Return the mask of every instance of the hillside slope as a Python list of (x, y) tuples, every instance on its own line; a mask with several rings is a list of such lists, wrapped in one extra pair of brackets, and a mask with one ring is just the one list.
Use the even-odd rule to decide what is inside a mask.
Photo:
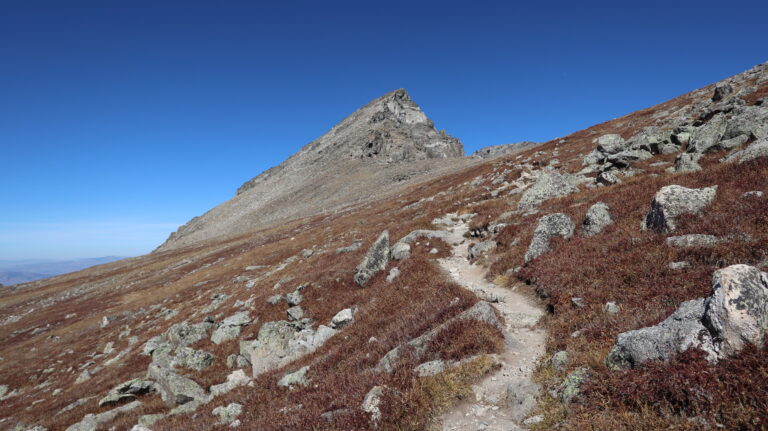
[[(201, 240), (74, 273), (0, 290), (0, 429), (82, 430), (86, 429), (203, 430), (239, 425), (239, 429), (280, 430), (427, 430), (459, 423), (488, 429), (489, 416), (514, 428), (579, 430), (720, 429), (746, 430), (768, 428), (768, 349), (762, 344), (768, 325), (762, 313), (768, 306), (768, 246), (768, 63), (661, 104), (528, 149), (429, 176), (387, 194), (343, 207), (285, 221), (265, 222), (253, 230)], [(508, 365), (524, 335), (546, 333), (545, 352), (532, 369), (520, 370), (523, 385), (513, 385)], [(496, 305), (499, 289), (523, 296), (547, 313), (536, 323)], [(455, 278), (467, 273), (488, 273), (484, 284)], [(469, 259), (457, 272), (442, 269), (452, 259)], [(497, 390), (489, 394), (481, 390), (490, 379)], [(463, 241), (452, 236), (467, 226)]]

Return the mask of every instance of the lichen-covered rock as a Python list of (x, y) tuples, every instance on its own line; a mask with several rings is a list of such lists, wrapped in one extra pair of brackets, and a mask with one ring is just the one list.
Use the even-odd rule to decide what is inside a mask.
[(611, 155), (606, 158), (606, 161), (616, 168), (626, 168), (631, 166), (635, 162), (649, 159), (654, 155), (647, 151), (639, 149), (634, 150), (628, 150), (615, 154)]
[(301, 320), (304, 316), (304, 311), (301, 306), (293, 306), (295, 307), (290, 307), (287, 311), (288, 318), (292, 321), (296, 321)]
[(548, 251), (550, 238), (557, 236), (568, 238), (572, 237), (575, 227), (575, 225), (567, 215), (562, 213), (555, 213), (540, 218), (537, 226), (533, 234), (533, 238), (523, 260), (527, 263)]
[(754, 142), (744, 149), (736, 152), (726, 157), (723, 161), (727, 163), (733, 163), (735, 162), (742, 163), (762, 157), (768, 157), (768, 137)]
[(399, 269), (397, 267), (393, 267), (390, 271), (386, 278), (386, 283), (391, 283), (400, 273)]
[(138, 408), (142, 406), (141, 401), (134, 401), (105, 412), (96, 414), (87, 414), (81, 421), (70, 426), (65, 431), (96, 431), (103, 424), (113, 421), (118, 416), (124, 413)]
[(362, 241), (355, 241), (354, 243), (348, 246), (342, 247), (340, 247), (335, 250), (336, 254), (340, 254), (345, 253), (356, 251), (362, 246)]
[(385, 269), (390, 258), (389, 241), (389, 233), (385, 229), (370, 248), (361, 263), (355, 268), (354, 280), (360, 287), (364, 287), (375, 274)]
[(595, 183), (600, 185), (607, 186), (616, 184), (621, 183), (621, 180), (613, 173), (609, 171), (599, 173), (595, 179)]
[(634, 367), (648, 360), (666, 360), (691, 348), (699, 348), (705, 352), (709, 361), (716, 361), (740, 351), (747, 343), (761, 348), (765, 342), (765, 334), (768, 329), (768, 274), (748, 265), (733, 265), (717, 271), (713, 275), (713, 292), (711, 296), (685, 302), (670, 316), (658, 325), (622, 333), (617, 338), (616, 344), (606, 359), (606, 364), (613, 369)]
[(578, 191), (578, 185), (582, 182), (582, 178), (571, 174), (562, 174), (555, 172), (548, 172), (542, 174), (534, 184), (524, 192), (519, 201), (518, 208), (522, 210), (530, 210), (535, 208), (544, 201), (557, 197), (564, 196)]
[(584, 368), (579, 368), (568, 375), (559, 387), (559, 396), (562, 403), (567, 404), (571, 403), (575, 397), (579, 395), (581, 386), (588, 376), (588, 369)]
[(206, 338), (209, 330), (213, 325), (209, 321), (196, 324), (180, 323), (170, 327), (166, 334), (169, 340), (173, 345), (186, 346), (196, 343)]
[(223, 342), (235, 339), (240, 335), (241, 330), (241, 326), (221, 326), (212, 333), (211, 337), (211, 341), (215, 344), (219, 344)]
[(650, 229), (659, 232), (670, 232), (676, 230), (676, 220), (678, 216), (689, 214), (696, 214), (709, 205), (714, 199), (716, 194), (717, 186), (695, 189), (688, 188), (677, 185), (669, 185), (661, 188), (654, 197), (649, 211), (646, 216), (642, 229)]
[(243, 405), (236, 403), (231, 403), (226, 406), (220, 406), (213, 409), (212, 413), (214, 416), (218, 416), (220, 424), (228, 425), (235, 421), (240, 414), (242, 413)]
[(211, 396), (217, 396), (229, 392), (235, 388), (241, 386), (248, 384), (251, 380), (245, 373), (242, 369), (238, 369), (233, 372), (227, 376), (227, 380), (223, 383), (210, 386)]
[(625, 141), (620, 135), (616, 134), (607, 134), (600, 136), (597, 140), (597, 151), (598, 151), (604, 154), (615, 154), (625, 150), (627, 146)]
[(727, 121), (725, 115), (721, 113), (711, 118), (707, 123), (702, 126), (695, 129), (692, 135), (687, 151), (689, 153), (703, 154), (714, 151), (720, 151), (718, 145), (725, 133), (727, 125)]
[(347, 308), (338, 312), (332, 319), (331, 323), (331, 327), (335, 329), (339, 329), (345, 326), (353, 321), (353, 314), (351, 309)]
[(291, 389), (295, 386), (307, 386), (309, 383), (309, 379), (305, 376), (309, 370), (309, 366), (305, 366), (294, 372), (290, 373), (283, 376), (276, 384), (280, 387), (287, 387)]
[(154, 382), (140, 379), (132, 379), (116, 386), (103, 398), (99, 402), (99, 408), (108, 405), (115, 404), (128, 399), (134, 398), (138, 395), (146, 394), (155, 390)]
[(365, 396), (362, 403), (361, 409), (365, 412), (371, 415), (371, 419), (374, 423), (378, 423), (381, 418), (381, 411), (380, 407), (384, 393), (385, 387), (381, 386), (374, 386)]
[(392, 259), (397, 260), (402, 260), (406, 259), (410, 256), (411, 248), (409, 244), (404, 242), (398, 242), (392, 247), (391, 254)]
[(450, 237), (450, 233), (446, 231), (441, 230), (437, 230), (419, 229), (420, 230), (415, 230), (409, 233), (400, 239), (397, 243), (402, 243), (409, 244), (414, 242), (420, 238), (424, 238), (431, 239), (435, 238), (444, 240)]
[(704, 299), (697, 299), (682, 303), (674, 313), (662, 322), (654, 326), (626, 332), (619, 334), (616, 344), (607, 357), (606, 363), (610, 369), (627, 368), (633, 368), (649, 360), (666, 360), (691, 348), (700, 348), (714, 358), (715, 352), (712, 336), (702, 322), (705, 310), (704, 305)]
[(476, 259), (496, 249), (497, 245), (495, 241), (491, 240), (470, 245), (468, 250), (469, 256), (468, 254), (469, 259)]
[(721, 356), (726, 356), (737, 352), (743, 348), (745, 344), (752, 344), (759, 347), (763, 345), (768, 327), (768, 274), (748, 265), (733, 265), (717, 271), (713, 274), (713, 292), (706, 302), (705, 324), (717, 335), (719, 351)]
[(170, 364), (173, 366), (180, 366), (184, 368), (200, 371), (211, 366), (215, 358), (211, 353), (201, 350), (196, 350), (188, 347), (180, 346), (175, 351), (175, 356)]
[(672, 236), (667, 238), (666, 241), (667, 245), (675, 247), (711, 247), (717, 245), (721, 240), (717, 237), (712, 235), (702, 234), (686, 234), (688, 235)]
[(149, 365), (147, 377), (156, 382), (156, 387), (164, 402), (171, 405), (178, 405), (185, 404), (192, 401), (202, 401), (208, 399), (208, 395), (202, 387), (192, 380), (186, 377), (180, 375), (171, 369), (162, 367), (153, 363)]
[(613, 223), (609, 210), (610, 210), (609, 206), (601, 201), (591, 206), (588, 210), (582, 224), (582, 233), (586, 236), (593, 236), (599, 234), (604, 228)]
[(506, 402), (507, 406), (510, 410), (510, 415), (513, 420), (522, 420), (536, 405), (536, 397), (541, 388), (539, 385), (527, 379), (517, 378), (507, 385), (506, 394)]
[(698, 160), (700, 159), (700, 155), (693, 153), (683, 153), (678, 156), (675, 160), (675, 167), (667, 169), (673, 172), (682, 173), (699, 171), (703, 168), (699, 165)]

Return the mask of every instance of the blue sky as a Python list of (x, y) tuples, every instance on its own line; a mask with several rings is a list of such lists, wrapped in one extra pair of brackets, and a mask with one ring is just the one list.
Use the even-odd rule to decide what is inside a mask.
[(75, 1), (3, 2), (0, 6), (0, 140), (2, 172), (0, 191), (0, 259), (59, 258), (143, 254), (158, 245), (180, 224), (231, 197), (240, 184), (280, 162), (366, 102), (396, 88), (405, 87), (437, 125), (462, 140), (468, 153), (483, 146), (527, 140), (547, 140), (643, 108), (740, 72), (768, 59), (765, 25), (768, 2), (758, 1), (598, 2), (416, 2), (102, 1)]

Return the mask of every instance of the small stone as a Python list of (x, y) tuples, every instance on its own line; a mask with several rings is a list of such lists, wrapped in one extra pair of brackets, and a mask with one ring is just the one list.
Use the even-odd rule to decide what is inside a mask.
[(347, 308), (338, 312), (332, 319), (331, 323), (331, 327), (335, 329), (339, 329), (345, 326), (353, 321), (354, 317), (351, 309)]
[(288, 309), (287, 312), (289, 319), (293, 321), (297, 321), (302, 319), (304, 315), (304, 311), (301, 306), (295, 306)]
[(393, 267), (390, 271), (387, 277), (386, 276), (386, 281), (387, 283), (391, 283), (400, 273), (399, 269), (397, 267)]
[(295, 372), (284, 375), (278, 382), (277, 385), (280, 387), (287, 387), (291, 390), (295, 385), (306, 386), (309, 384), (309, 380), (307, 379), (306, 375), (309, 369), (309, 366), (305, 366)]
[(585, 306), (585, 304), (583, 298), (577, 297), (572, 297), (571, 300), (572, 305), (579, 308), (584, 308)]
[(620, 309), (619, 305), (614, 302), (607, 302), (603, 308), (604, 311), (609, 314), (614, 314), (619, 313)]
[(213, 416), (218, 416), (220, 424), (229, 424), (233, 423), (242, 412), (243, 405), (236, 403), (231, 403), (225, 407), (223, 406), (216, 407), (212, 412)]
[(685, 268), (690, 267), (690, 263), (683, 261), (679, 261), (681, 262), (672, 262), (668, 264), (669, 269), (674, 270), (684, 269)]
[(551, 357), (550, 362), (551, 366), (557, 371), (562, 371), (565, 367), (568, 361), (568, 355), (567, 351), (558, 351)]
[(282, 301), (284, 299), (283, 296), (284, 295), (278, 294), (271, 296), (265, 301), (270, 304), (275, 305)]
[(544, 421), (544, 416), (542, 415), (537, 415), (528, 418), (523, 421), (524, 426), (525, 425), (532, 425), (540, 423)]

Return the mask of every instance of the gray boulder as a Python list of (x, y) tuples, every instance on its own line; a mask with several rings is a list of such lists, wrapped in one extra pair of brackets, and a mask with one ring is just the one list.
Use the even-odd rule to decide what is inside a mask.
[(380, 407), (384, 393), (385, 387), (381, 386), (374, 386), (364, 397), (361, 407), (362, 410), (370, 415), (371, 419), (374, 423), (378, 423), (381, 418), (381, 411)]
[(483, 255), (488, 253), (496, 249), (497, 245), (495, 241), (491, 240), (470, 245), (468, 251), (468, 255), (469, 259), (476, 259)]
[(716, 236), (703, 234), (686, 234), (688, 235), (673, 236), (666, 239), (667, 245), (675, 247), (711, 247), (719, 243), (720, 239)]
[(362, 241), (355, 241), (354, 243), (348, 246), (337, 248), (335, 252), (338, 254), (346, 253), (355, 251), (359, 249), (362, 245)]
[(742, 163), (762, 157), (768, 157), (768, 137), (754, 142), (746, 148), (729, 155), (723, 159), (724, 162), (729, 163)]
[(66, 431), (95, 431), (100, 428), (101, 425), (112, 421), (117, 417), (122, 414), (138, 408), (142, 406), (141, 401), (134, 401), (129, 403), (105, 412), (96, 414), (87, 414), (81, 421), (66, 428)]
[(600, 173), (595, 179), (595, 183), (600, 185), (607, 186), (617, 184), (622, 181), (613, 173), (609, 171), (605, 171)]
[(239, 312), (224, 319), (216, 330), (211, 334), (211, 341), (215, 344), (219, 344), (223, 342), (237, 338), (241, 332), (241, 327), (250, 324), (252, 320), (247, 312)]
[(295, 386), (305, 386), (309, 385), (309, 380), (306, 376), (309, 369), (307, 365), (294, 372), (286, 374), (278, 381), (277, 385), (280, 387), (287, 387), (291, 389)]
[(721, 113), (716, 115), (705, 124), (699, 127), (694, 130), (688, 147), (687, 152), (691, 153), (704, 154), (710, 152), (722, 150), (717, 146), (725, 134), (727, 125), (727, 120), (724, 114)]
[(626, 332), (619, 335), (616, 344), (606, 359), (606, 363), (611, 369), (635, 367), (648, 360), (666, 360), (691, 348), (698, 348), (704, 351), (711, 362), (739, 352), (748, 343), (762, 348), (765, 341), (765, 334), (768, 329), (768, 274), (748, 265), (733, 265), (713, 273), (713, 292), (711, 296), (685, 302), (670, 316), (659, 324), (651, 327)]
[(628, 147), (625, 141), (619, 134), (607, 134), (602, 136), (597, 139), (597, 151), (604, 154), (615, 154), (623, 151)]
[(751, 344), (761, 347), (765, 339), (765, 334), (768, 329), (768, 274), (748, 265), (733, 265), (717, 271), (713, 274), (713, 293), (706, 301), (705, 323), (717, 336), (719, 351), (720, 356), (727, 356), (739, 351), (747, 344)]
[(741, 136), (748, 138), (761, 139), (768, 138), (768, 106), (754, 106), (741, 106), (734, 109), (732, 118), (728, 122), (724, 136), (724, 139), (732, 139)]
[(436, 230), (418, 229), (420, 230), (415, 230), (409, 233), (399, 240), (398, 243), (403, 243), (408, 244), (412, 243), (421, 238), (433, 239), (435, 238), (445, 240), (450, 237), (450, 233), (446, 231), (440, 230)]
[(368, 251), (360, 264), (356, 267), (354, 275), (354, 280), (360, 287), (364, 287), (375, 274), (385, 269), (390, 258), (389, 241), (389, 233), (385, 229), (372, 245)]
[(606, 158), (606, 161), (612, 165), (612, 167), (621, 168), (625, 168), (630, 167), (634, 162), (646, 160), (654, 156), (648, 151), (640, 149), (634, 149), (632, 150), (628, 150), (615, 154), (611, 155)]
[(674, 168), (671, 168), (671, 172), (681, 173), (692, 172), (700, 171), (702, 168), (698, 162), (700, 155), (695, 153), (684, 153), (675, 158), (675, 164)]
[(171, 365), (200, 371), (211, 366), (215, 358), (211, 353), (201, 350), (197, 350), (184, 346), (180, 346), (175, 351), (176, 356), (172, 361)]
[(301, 306), (293, 306), (295, 307), (290, 307), (287, 311), (287, 313), (289, 320), (296, 321), (301, 320), (304, 316), (304, 312)]
[(220, 384), (210, 386), (211, 395), (216, 396), (224, 394), (229, 392), (238, 387), (248, 384), (251, 380), (245, 373), (242, 369), (238, 369), (229, 374), (226, 381)]
[(339, 329), (345, 326), (353, 321), (354, 317), (351, 309), (347, 308), (340, 311), (333, 316), (331, 323), (331, 327), (335, 329)]
[(228, 425), (234, 422), (241, 413), (242, 413), (243, 405), (236, 403), (231, 403), (226, 406), (220, 406), (213, 409), (212, 413), (214, 416), (218, 416), (220, 424)]
[(180, 405), (188, 403), (192, 401), (203, 401), (209, 399), (205, 390), (192, 380), (180, 375), (171, 369), (162, 367), (157, 364), (152, 363), (149, 365), (147, 377), (155, 381), (157, 390), (158, 390), (164, 402), (171, 405)]
[(155, 386), (153, 382), (140, 379), (132, 379), (118, 385), (111, 389), (107, 395), (99, 401), (99, 407), (115, 404), (125, 400), (134, 398), (138, 395), (146, 394), (155, 390)]
[(404, 242), (397, 242), (392, 248), (391, 253), (391, 257), (395, 260), (402, 260), (406, 259), (410, 256), (411, 248), (409, 244)]
[(733, 93), (733, 86), (729, 83), (723, 83), (717, 85), (715, 89), (711, 100), (716, 102), (721, 100)]
[(609, 206), (601, 201), (591, 206), (586, 213), (582, 226), (582, 233), (586, 236), (593, 236), (600, 233), (604, 228), (613, 223), (609, 210), (610, 210)]
[(563, 381), (558, 389), (559, 398), (562, 403), (567, 404), (571, 403), (577, 395), (578, 396), (581, 390), (581, 386), (586, 380), (589, 374), (587, 368), (579, 368), (568, 375)]
[(705, 310), (705, 299), (697, 299), (682, 303), (672, 315), (657, 325), (650, 327), (619, 334), (616, 344), (607, 357), (606, 363), (610, 369), (627, 368), (633, 368), (649, 360), (667, 360), (674, 356), (691, 348), (700, 348), (714, 358), (715, 352), (712, 336), (702, 322)]
[(386, 278), (386, 283), (391, 283), (400, 273), (399, 269), (397, 267), (393, 267), (390, 271)]
[(583, 177), (579, 177), (571, 174), (562, 174), (555, 172), (547, 172), (541, 174), (537, 181), (523, 193), (518, 204), (518, 208), (522, 210), (530, 210), (535, 208), (543, 202), (550, 199), (567, 195), (578, 191), (578, 185), (583, 181)]
[(169, 342), (176, 346), (185, 346), (194, 344), (208, 337), (208, 332), (213, 325), (208, 322), (204, 322), (196, 324), (181, 323), (171, 326), (166, 333)]
[(716, 194), (717, 186), (696, 189), (692, 189), (676, 185), (664, 186), (657, 192), (652, 201), (650, 210), (647, 214), (643, 225), (643, 229), (650, 229), (659, 232), (670, 232), (676, 230), (676, 220), (680, 215), (696, 214), (709, 205), (714, 199)]
[(549, 240), (556, 235), (567, 239), (573, 236), (575, 225), (567, 215), (562, 213), (555, 213), (540, 218), (532, 239), (524, 258), (525, 263), (529, 262), (543, 254), (549, 250)]

